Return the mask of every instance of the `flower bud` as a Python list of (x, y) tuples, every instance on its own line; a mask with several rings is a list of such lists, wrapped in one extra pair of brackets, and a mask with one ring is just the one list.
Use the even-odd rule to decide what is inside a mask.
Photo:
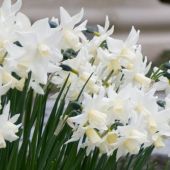
[(68, 71), (73, 73), (77, 75), (78, 75), (78, 72), (70, 67), (69, 65), (61, 64), (60, 66), (64, 71)]
[(63, 64), (61, 64), (60, 67), (65, 71), (72, 71), (72, 68), (70, 66)]
[(56, 28), (58, 26), (56, 22), (53, 21), (49, 21), (50, 28)]

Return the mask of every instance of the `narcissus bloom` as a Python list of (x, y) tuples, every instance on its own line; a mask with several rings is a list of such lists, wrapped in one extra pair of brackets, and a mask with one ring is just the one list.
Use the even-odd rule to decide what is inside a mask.
[(10, 112), (9, 114), (10, 106), (10, 101), (4, 108), (2, 114), (0, 116), (0, 148), (5, 148), (6, 146), (6, 142), (4, 141), (7, 141), (12, 142), (18, 139), (18, 136), (15, 134), (19, 131), (18, 130), (21, 125), (19, 124), (20, 125), (15, 125), (16, 121), (18, 120), (19, 114), (17, 114), (10, 118)]

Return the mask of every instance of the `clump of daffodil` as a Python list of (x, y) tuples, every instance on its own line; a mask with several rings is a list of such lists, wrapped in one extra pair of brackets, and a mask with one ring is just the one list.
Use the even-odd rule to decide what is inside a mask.
[[(53, 98), (63, 97), (64, 102), (58, 101), (63, 107), (59, 107), (57, 102), (54, 110), (61, 109), (48, 120), (54, 121), (53, 130), (55, 129), (56, 114), (61, 114), (60, 121), (56, 127), (55, 136), (59, 135), (67, 122), (71, 128), (72, 134), (67, 141), (63, 141), (62, 146), (71, 142), (78, 142), (78, 150), (85, 147), (87, 155), (91, 153), (97, 148), (103, 154), (110, 156), (117, 151), (117, 159), (128, 154), (138, 154), (141, 148), (146, 148), (153, 145), (157, 148), (165, 147), (165, 139), (170, 137), (170, 76), (170, 62), (163, 64), (158, 68), (152, 69), (151, 64), (142, 53), (141, 46), (138, 42), (140, 31), (133, 27), (125, 40), (123, 40), (113, 37), (114, 27), (110, 25), (109, 18), (106, 17), (104, 26), (98, 25), (96, 31), (87, 27), (87, 20), (83, 20), (84, 10), (82, 9), (79, 13), (72, 16), (62, 7), (60, 7), (60, 18), (44, 18), (31, 23), (29, 18), (24, 14), (19, 12), (22, 2), (18, 0), (13, 5), (11, 0), (5, 0), (0, 8), (0, 98), (2, 98), (3, 107), (0, 116), (0, 148), (6, 148), (6, 141), (12, 142), (18, 139), (17, 133), (20, 126), (17, 122), (19, 115), (10, 113), (10, 106), (13, 110), (18, 109), (18, 105), (12, 104), (4, 104), (10, 99), (11, 103), (17, 101), (17, 95), (22, 93), (21, 101), (24, 100), (23, 105), (20, 109), (23, 113), (20, 122), (32, 121), (28, 126), (28, 130), (36, 129), (41, 129), (38, 137), (48, 136), (48, 133), (54, 135), (48, 128), (43, 128), (44, 119), (44, 115), (41, 117), (40, 113), (30, 105), (29, 112), (36, 111), (35, 117), (31, 118), (32, 114), (24, 116), (28, 114), (22, 107), (33, 102), (38, 100), (38, 104), (43, 104), (41, 111), (46, 107), (42, 100), (34, 99), (34, 96), (48, 97), (51, 87), (55, 87)], [(26, 153), (31, 154), (34, 150), (36, 156), (43, 153), (39, 150), (35, 151), (34, 149), (43, 146), (43, 141), (37, 140), (35, 148), (28, 149)], [(26, 128), (21, 136), (26, 137), (23, 141), (32, 139)], [(71, 102), (78, 102), (80, 107), (76, 108), (69, 108)], [(66, 95), (64, 96), (58, 92), (62, 89), (63, 83), (66, 88)], [(161, 91), (165, 91), (165, 96), (162, 100), (157, 94)], [(33, 100), (29, 101), (29, 97), (33, 95)], [(32, 137), (36, 141), (36, 132)], [(85, 36), (90, 33), (90, 39)], [(51, 154), (49, 160), (55, 155)], [(50, 137), (47, 137), (48, 145)], [(33, 128), (29, 127), (32, 122)], [(10, 96), (11, 92), (15, 92), (14, 94)], [(28, 146), (31, 147), (30, 140)], [(34, 121), (36, 116), (38, 120)]]

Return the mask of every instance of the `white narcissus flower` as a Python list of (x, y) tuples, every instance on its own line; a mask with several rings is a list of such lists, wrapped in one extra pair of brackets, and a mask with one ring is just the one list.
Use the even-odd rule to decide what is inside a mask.
[(51, 68), (54, 67), (54, 70), (57, 70), (57, 67), (54, 62), (55, 61), (56, 63), (62, 59), (61, 55), (55, 48), (56, 43), (55, 42), (55, 37), (57, 34), (57, 30), (52, 30), (49, 25), (48, 20), (49, 19), (45, 19), (38, 21), (32, 25), (32, 32), (28, 33), (20, 33), (19, 36), (19, 41), (22, 45), (25, 51), (25, 53), (23, 57), (19, 59), (19, 63), (21, 66), (21, 64), (27, 68), (27, 72), (31, 71), (32, 73), (32, 78), (39, 83), (46, 84), (47, 82), (47, 73), (51, 72)]
[(147, 65), (147, 61), (146, 57), (144, 58), (141, 53), (141, 47), (136, 44), (139, 36), (139, 31), (137, 32), (132, 26), (131, 34), (130, 32), (129, 36), (125, 42), (121, 40), (116, 39), (108, 37), (106, 43), (107, 41), (107, 45), (108, 49), (104, 49), (100, 48), (99, 47), (97, 56), (104, 68), (105, 65), (106, 69), (103, 71), (106, 72), (105, 75), (109, 75), (110, 72), (113, 71), (113, 75), (117, 75), (118, 76), (120, 72), (122, 72), (123, 80), (123, 84), (127, 84), (133, 81), (135, 85), (137, 85), (148, 88), (151, 83), (151, 79), (145, 76), (148, 72), (150, 68), (151, 64), (151, 63)]
[[(100, 131), (107, 130), (107, 112), (106, 114), (107, 109), (105, 103), (107, 102), (103, 96), (103, 91), (101, 91), (100, 94), (93, 97), (87, 94), (84, 94), (84, 99), (82, 105), (83, 105), (83, 109), (82, 114), (81, 114), (77, 116), (68, 118), (69, 121), (72, 122), (73, 122), (78, 125), (83, 126), (87, 124), (91, 127), (94, 128), (98, 129)], [(95, 104), (98, 103), (98, 105)]]
[(131, 113), (135, 112), (132, 110), (134, 109), (131, 101), (131, 96), (133, 92), (134, 94), (134, 88), (131, 88), (133, 87), (129, 85), (123, 88), (118, 92), (116, 92), (112, 86), (109, 87), (107, 93), (109, 100), (110, 108), (109, 106), (108, 120), (112, 125), (115, 120), (121, 120), (122, 123), (125, 124), (127, 123), (130, 116), (129, 112), (130, 113)]
[(15, 72), (21, 77), (27, 78), (29, 72), (31, 72), (31, 75), (32, 73), (30, 86), (38, 93), (43, 93), (41, 88), (40, 85), (41, 84), (45, 85), (47, 82), (49, 73), (53, 73), (59, 70), (60, 70), (59, 63), (62, 59), (62, 56), (60, 52), (57, 48), (58, 41), (60, 40), (59, 32), (58, 28), (54, 29), (50, 28), (50, 26), (47, 18), (45, 18), (34, 23), (31, 27), (28, 32), (18, 32), (17, 34), (18, 36), (18, 40), (21, 45), (22, 46), (18, 46), (14, 44), (9, 47), (8, 49), (8, 53), (10, 57), (7, 64), (5, 66)]
[[(17, 0), (15, 4), (12, 4), (11, 0), (5, 0), (2, 5), (0, 9), (0, 62), (1, 66), (0, 68), (1, 80), (1, 84), (10, 86), (10, 88), (15, 88), (15, 87), (19, 90), (23, 90), (24, 82), (26, 77), (22, 77), (22, 75), (20, 80), (17, 80), (13, 75), (12, 77), (12, 72), (15, 72), (14, 67), (16, 66), (16, 62), (18, 62), (15, 57), (17, 56), (16, 51), (13, 51), (14, 57), (12, 57), (9, 53), (9, 49), (17, 42), (18, 37), (16, 33), (16, 31), (21, 31), (25, 30), (28, 26), (30, 22), (28, 18), (23, 14), (22, 13), (18, 13), (19, 9), (21, 8), (22, 2), (21, 0)], [(20, 50), (21, 54), (22, 50)]]
[(14, 116), (10, 118), (9, 116), (10, 106), (10, 101), (4, 108), (2, 114), (0, 116), (0, 148), (5, 148), (6, 146), (6, 142), (4, 141), (7, 141), (12, 142), (18, 139), (18, 136), (15, 134), (17, 133), (20, 126), (21, 126), (20, 124), (18, 125), (13, 124), (18, 120), (19, 114), (17, 114)]
[(110, 24), (108, 16), (106, 16), (105, 23), (104, 27), (103, 27), (99, 25), (97, 25), (99, 34), (98, 36), (102, 36), (107, 37), (111, 35), (112, 33), (113, 35), (114, 27), (113, 25), (109, 30)]
[(152, 81), (149, 77), (146, 76), (149, 71), (151, 67), (151, 63), (147, 64), (147, 58), (142, 55), (141, 51), (141, 47), (139, 46), (136, 50), (135, 54), (136, 56), (132, 62), (130, 63), (134, 66), (131, 68), (127, 68), (123, 69), (124, 79), (124, 84), (126, 84), (132, 82), (135, 86), (142, 87), (146, 88), (147, 90), (150, 86)]
[(132, 29), (126, 41), (124, 42), (121, 40), (108, 37), (106, 41), (107, 47), (108, 48), (98, 48), (97, 53), (97, 57), (98, 63), (103, 71), (103, 76), (107, 77), (112, 71), (114, 76), (113, 82), (116, 84), (118, 83), (118, 79), (116, 79), (120, 76), (120, 72), (123, 78), (120, 83), (123, 85), (133, 82), (133, 84), (138, 86), (147, 88), (149, 87), (151, 83), (151, 79), (147, 77), (146, 76), (150, 68), (151, 64), (151, 63), (147, 65), (147, 61), (146, 57), (144, 58), (141, 52), (141, 47), (136, 44), (139, 36), (139, 31), (137, 32), (132, 26)]
[(133, 154), (137, 154), (143, 144), (145, 148), (151, 144), (148, 138), (147, 134), (147, 130), (145, 129), (145, 125), (144, 120), (141, 116), (135, 115), (130, 119), (130, 120), (128, 125), (124, 126), (118, 126), (117, 131), (117, 132), (120, 136), (119, 140), (116, 145), (117, 145), (118, 149), (117, 155), (117, 159), (121, 157), (121, 156), (125, 156), (128, 153)]
[(128, 37), (127, 38), (124, 42), (121, 40), (116, 39), (108, 37), (107, 41), (109, 50), (112, 52), (114, 52), (118, 54), (119, 56), (120, 54), (123, 56), (124, 52), (123, 55), (121, 52), (123, 51), (121, 50), (125, 50), (125, 49), (129, 51), (130, 50), (132, 50), (133, 53), (133, 50), (137, 44), (139, 37), (139, 29), (137, 32), (134, 27), (132, 27), (131, 32), (130, 32)]
[(110, 24), (108, 17), (106, 17), (105, 22), (105, 26), (103, 27), (99, 25), (97, 25), (98, 29), (97, 35), (93, 37), (93, 39), (87, 43), (88, 49), (90, 54), (94, 56), (93, 57), (95, 58), (95, 63), (97, 63), (98, 65), (97, 51), (100, 46), (109, 36), (113, 34), (114, 30), (114, 26), (112, 26), (109, 30)]
[(137, 45), (137, 42), (139, 38), (139, 31), (136, 31), (134, 27), (132, 27), (131, 31), (128, 37), (124, 43), (122, 40), (115, 39), (110, 37), (108, 37), (106, 41), (108, 46), (109, 51), (113, 53), (112, 54), (115, 56), (118, 56), (125, 59), (132, 61), (135, 57), (135, 55), (134, 51)]
[(7, 49), (8, 45), (12, 44), (16, 41), (17, 37), (15, 32), (19, 29), (18, 28), (16, 22), (16, 15), (19, 10), (21, 7), (22, 2), (21, 0), (17, 0), (15, 4), (12, 5), (12, 4), (11, 0), (4, 0), (4, 1), (0, 9), (0, 64), (2, 64), (7, 55)]
[[(87, 42), (87, 40), (82, 31), (86, 30), (86, 26), (87, 20), (80, 24), (81, 25), (75, 26), (78, 24), (79, 24), (83, 17), (84, 11), (83, 9), (77, 14), (73, 16), (69, 16), (71, 15), (62, 7), (60, 7), (60, 25), (62, 29), (61, 33), (62, 35), (62, 39), (60, 43), (61, 44), (61, 48), (64, 49), (71, 48), (77, 51), (78, 50), (80, 49), (85, 42)], [(80, 40), (81, 38), (81, 42)]]
[[(90, 64), (89, 60), (90, 62), (91, 57), (88, 51), (87, 47), (82, 47), (78, 54), (75, 58), (65, 60), (60, 63), (65, 66), (70, 68), (70, 74), (68, 82), (70, 85), (70, 87), (67, 95), (69, 100), (75, 100), (78, 96), (80, 92), (84, 85), (87, 81), (89, 79), (89, 80), (86, 86), (84, 90), (84, 92), (88, 92), (90, 94), (97, 93), (99, 90), (101, 84), (102, 84), (100, 80), (95, 73), (95, 71), (96, 67)], [(55, 77), (54, 75), (51, 81), (55, 84), (58, 85), (62, 85), (68, 75), (68, 71), (62, 70), (58, 72), (57, 73)], [(62, 82), (60, 83), (59, 84), (59, 79)], [(55, 96), (52, 97), (56, 97), (56, 94)], [(89, 78), (91, 76), (90, 80)]]

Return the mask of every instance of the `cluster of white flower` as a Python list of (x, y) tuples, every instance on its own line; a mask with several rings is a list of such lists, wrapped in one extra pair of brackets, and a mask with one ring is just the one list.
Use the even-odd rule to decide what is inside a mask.
[[(110, 155), (117, 149), (117, 158), (128, 153), (134, 154), (138, 153), (141, 147), (146, 147), (152, 145), (159, 148), (164, 146), (164, 140), (170, 136), (170, 97), (168, 94), (170, 73), (169, 70), (170, 66), (167, 63), (166, 72), (161, 69), (155, 68), (151, 76), (148, 76), (151, 67), (151, 63), (147, 64), (147, 58), (142, 56), (141, 47), (138, 43), (139, 33), (133, 26), (129, 35), (125, 41), (113, 38), (114, 27), (110, 27), (108, 17), (106, 17), (105, 26), (97, 25), (97, 31), (92, 30), (86, 26), (87, 20), (81, 23), (84, 11), (82, 10), (78, 14), (71, 16), (64, 8), (60, 7), (60, 19), (55, 18), (49, 19), (47, 18), (39, 20), (32, 24), (27, 16), (19, 12), (22, 2), (19, 0), (12, 6), (11, 0), (5, 0), (0, 9), (0, 75), (1, 91), (0, 95), (4, 95), (10, 88), (15, 88), (22, 91), (25, 81), (31, 72), (30, 87), (37, 93), (44, 94), (44, 87), (49, 81), (54, 84), (59, 88), (64, 82), (69, 73), (70, 74), (68, 82), (70, 86), (67, 98), (67, 101), (74, 101), (78, 96), (85, 83), (87, 83), (79, 102), (82, 104), (82, 110), (80, 114), (76, 116), (68, 118), (68, 124), (73, 128), (73, 134), (71, 138), (68, 142), (79, 141), (78, 148), (85, 147), (87, 150), (87, 154), (94, 150), (97, 146), (101, 152)], [(5, 108), (6, 112), (0, 116), (5, 123), (0, 123), (0, 147), (5, 145), (4, 139), (12, 141), (17, 138), (15, 134), (19, 126), (14, 125), (17, 118), (8, 119), (8, 114), (9, 110)], [(156, 94), (161, 90), (166, 90), (166, 96), (162, 102)]]
[(164, 142), (167, 137), (170, 137), (170, 99), (166, 97), (166, 107), (162, 110), (158, 104), (158, 98), (155, 94), (155, 89), (151, 88), (147, 92), (136, 87), (129, 83), (126, 87), (124, 87), (117, 92), (116, 93), (112, 86), (107, 89), (101, 89), (97, 95), (92, 96), (86, 93), (84, 96), (82, 103), (83, 109), (81, 114), (70, 118), (68, 120), (69, 125), (73, 128), (74, 132), (72, 138), (67, 142), (75, 141), (79, 140), (79, 147), (87, 147), (87, 153), (91, 152), (96, 147), (98, 147), (102, 153), (106, 153), (110, 156), (117, 148), (117, 158), (128, 153), (137, 154), (141, 148), (141, 146), (146, 147), (153, 145), (158, 148), (165, 146)]

